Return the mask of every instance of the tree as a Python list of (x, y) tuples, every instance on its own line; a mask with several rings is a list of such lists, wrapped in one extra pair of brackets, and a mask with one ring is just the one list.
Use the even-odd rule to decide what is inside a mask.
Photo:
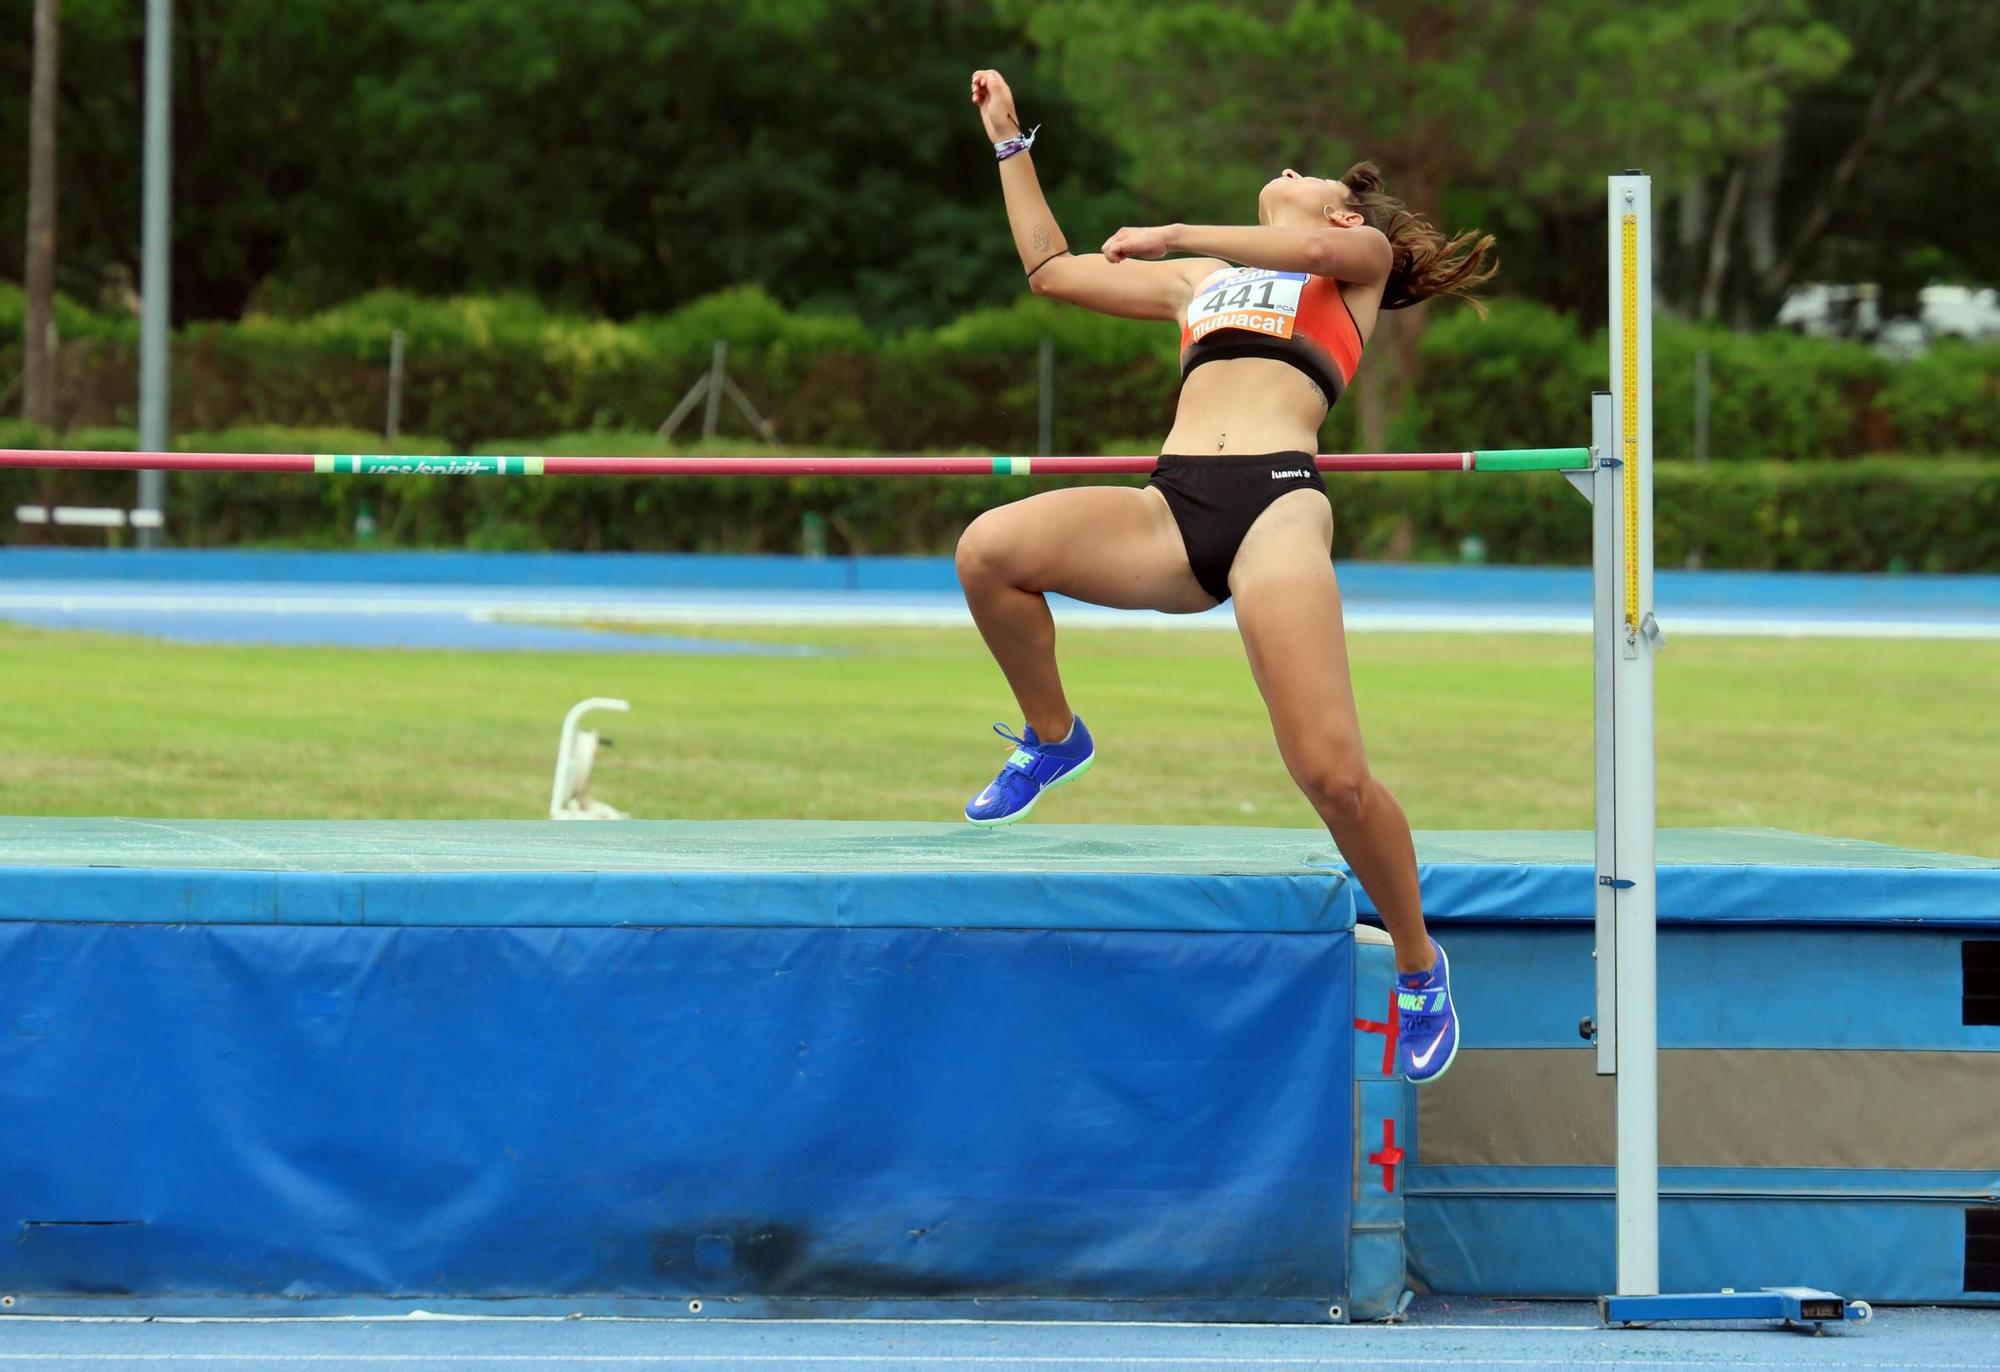
[(1690, 312), (1746, 326), (1769, 323), (1794, 285), (1815, 279), (1878, 284), (1887, 316), (1914, 311), (1919, 289), (1937, 278), (2000, 279), (2000, 245), (1986, 213), (2000, 189), (2000, 97), (1991, 78), (2000, 54), (2000, 8), (1986, 0), (1917, 0), (1891, 7), (1863, 0), (1813, 0), (1814, 15), (1843, 34), (1854, 56), (1844, 67), (1795, 101), (1768, 140), (1689, 183), (1673, 267), (1675, 291)]
[(36, 0), (29, 150), (29, 182), (25, 260), (25, 369), (23, 379), (23, 419), (32, 424), (52, 426), (55, 418), (55, 360), (50, 337), (53, 304), (56, 245), (56, 75), (58, 64), (59, 0)]
[[(1844, 54), (1838, 35), (1807, 18), (1804, 0), (1665, 0), (1639, 7), (1615, 0), (1274, 0), (1086, 0), (1056, 8), (1009, 0), (1004, 11), (1024, 17), (1078, 103), (1132, 158), (1135, 179), (1159, 217), (1247, 220), (1257, 186), (1286, 164), (1332, 176), (1363, 156), (1383, 164), (1395, 192), (1414, 208), (1454, 226), (1477, 214), (1517, 220), (1547, 209), (1577, 209), (1597, 201), (1606, 172), (1637, 164), (1670, 178), (1769, 139), (1792, 89), (1831, 70)], [(1412, 375), (1421, 310), (1391, 343), (1404, 379)], [(1383, 416), (1363, 414), (1370, 441), (1379, 441)]]
[[(172, 297), (177, 318), (232, 317), (242, 311), (257, 286), (286, 258), (296, 224), (327, 198), (337, 198), (356, 143), (347, 90), (356, 72), (388, 59), (371, 0), (177, 0), (173, 30), (173, 128), (174, 206)], [(64, 133), (57, 167), (64, 192), (65, 251), (59, 283), (90, 300), (105, 294), (108, 280), (137, 281), (141, 214), (145, 7), (126, 0), (69, 0), (64, 13), (64, 57), (59, 96)], [(24, 9), (29, 0), (0, 0), (0, 12)]]
[[(1020, 290), (987, 150), (964, 94), (966, 76), (981, 64), (1034, 70), (1018, 29), (996, 19), (987, 0), (882, 5), (873, 0), (602, 0), (567, 7), (536, 0), (176, 0), (173, 297), (177, 319), (234, 317), (253, 305), (306, 310), (384, 286), (426, 294), (516, 290), (616, 317), (664, 309), (726, 285), (760, 283), (785, 303), (856, 309), (886, 328), (933, 321)], [(63, 285), (86, 298), (137, 275), (144, 8), (124, 0), (68, 0), (61, 178), (69, 189)], [(1063, 193), (1109, 223), (1132, 214), (1109, 143), (1079, 131), (1057, 91), (1043, 105), (1065, 131)], [(21, 119), (28, 74), (12, 46), (0, 46), (0, 135)], [(0, 0), (0, 26), (26, 14), (35, 0)], [(0, 212), (25, 212), (13, 187), (0, 179)], [(10, 244), (0, 246), (0, 273), (17, 270)]]
[[(311, 259), (345, 275), (483, 289), (518, 286), (616, 316), (663, 308), (727, 285), (757, 283), (786, 303), (851, 307), (888, 326), (936, 319), (1018, 288), (988, 154), (963, 93), (970, 70), (992, 60), (1029, 60), (984, 2), (884, 6), (872, 0), (595, 0), (551, 26), (542, 0), (398, 0), (382, 7), (404, 57), (394, 67), (360, 75), (355, 92), (365, 131), (346, 221)], [(1073, 139), (1071, 166), (1117, 198), (1110, 149), (1089, 137)], [(355, 207), (367, 218), (407, 225), (404, 234), (354, 234)]]

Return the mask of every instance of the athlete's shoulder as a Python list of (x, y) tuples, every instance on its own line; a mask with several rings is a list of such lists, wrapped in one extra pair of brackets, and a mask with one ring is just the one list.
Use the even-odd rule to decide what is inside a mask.
[(1176, 264), (1181, 267), (1192, 288), (1198, 290), (1230, 274), (1246, 270), (1221, 259), (1211, 258), (1187, 258), (1178, 260)]
[(1360, 225), (1330, 230), (1323, 237), (1324, 258), (1318, 275), (1329, 276), (1349, 284), (1372, 285), (1386, 280), (1393, 266), (1393, 248), (1385, 234), (1372, 226)]

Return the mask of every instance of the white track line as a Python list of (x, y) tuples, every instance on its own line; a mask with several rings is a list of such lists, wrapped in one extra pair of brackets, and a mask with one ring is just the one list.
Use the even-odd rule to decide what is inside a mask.
[(623, 1324), (656, 1326), (663, 1330), (694, 1326), (764, 1331), (783, 1328), (798, 1331), (840, 1327), (890, 1328), (913, 1332), (942, 1327), (985, 1329), (1000, 1327), (1031, 1329), (1202, 1331), (1225, 1330), (1279, 1334), (1310, 1330), (1314, 1336), (1353, 1337), (1370, 1333), (1406, 1337), (1432, 1332), (1469, 1332), (1599, 1334), (1617, 1332), (1595, 1323), (1564, 1324), (1365, 1322), (1351, 1324), (1139, 1321), (960, 1318), (922, 1319), (838, 1317), (745, 1319), (622, 1315), (506, 1315), (417, 1312), (395, 1315), (362, 1314), (307, 1316), (102, 1315), (22, 1314), (0, 1315), (0, 1324), (57, 1325), (303, 1325), (458, 1323), (501, 1326), (516, 1324)]
[[(968, 612), (956, 603), (864, 593), (828, 596), (822, 600), (722, 598), (699, 594), (687, 598), (573, 598), (481, 592), (452, 596), (429, 591), (400, 595), (334, 592), (274, 595), (133, 593), (120, 590), (98, 593), (58, 592), (0, 593), (0, 617), (9, 611), (71, 613), (220, 614), (246, 617), (308, 615), (351, 617), (461, 616), (477, 621), (683, 626), (878, 627), (964, 628), (972, 624)], [(1668, 606), (1661, 619), (1668, 632), (1701, 636), (1939, 640), (2000, 640), (2000, 619), (1913, 620), (1881, 617), (1790, 617), (1691, 613), (1679, 616)], [(1588, 609), (1556, 610), (1371, 607), (1365, 603), (1346, 607), (1346, 625), (1356, 632), (1538, 633), (1588, 635), (1593, 627)], [(1229, 631), (1236, 627), (1228, 608), (1191, 615), (1122, 611), (1058, 602), (1057, 620), (1077, 628)]]
[[(27, 1362), (137, 1363), (236, 1362), (260, 1364), (472, 1365), (507, 1364), (677, 1366), (753, 1365), (902, 1366), (1008, 1366), (1177, 1368), (1336, 1367), (1550, 1367), (1549, 1358), (1498, 1358), (1439, 1355), (1404, 1357), (1322, 1355), (1234, 1356), (933, 1354), (870, 1353), (845, 1355), (795, 1354), (433, 1354), (109, 1353), (0, 1353), (0, 1364)], [(1896, 1372), (1993, 1372), (1991, 1362), (1926, 1362), (1844, 1361), (1829, 1357), (1819, 1347), (1817, 1360), (1804, 1358), (1780, 1361), (1729, 1358), (1726, 1365), (1736, 1368), (1779, 1369), (1837, 1366)], [(1718, 1365), (1705, 1350), (1685, 1358), (1563, 1357), (1562, 1367), (1678, 1367)]]

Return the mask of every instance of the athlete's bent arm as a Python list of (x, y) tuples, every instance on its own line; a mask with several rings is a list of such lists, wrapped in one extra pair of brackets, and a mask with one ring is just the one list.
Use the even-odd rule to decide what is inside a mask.
[[(1072, 254), (1041, 189), (1030, 152), (1019, 151), (998, 164), (1008, 218), (1023, 269), (1033, 292), (1112, 315), (1145, 319), (1178, 320), (1200, 279), (1225, 264), (1218, 261), (1116, 263), (1100, 254)], [(989, 137), (996, 143), (1021, 134), (1011, 92), (997, 70), (977, 71), (972, 78), (972, 100), (978, 106)]]
[(1104, 244), (1104, 256), (1112, 262), (1160, 258), (1169, 253), (1192, 253), (1271, 270), (1309, 273), (1359, 285), (1372, 285), (1386, 280), (1392, 265), (1392, 252), (1387, 238), (1372, 226), (1305, 228), (1269, 226), (1210, 226), (1176, 224), (1163, 226), (1121, 229)]

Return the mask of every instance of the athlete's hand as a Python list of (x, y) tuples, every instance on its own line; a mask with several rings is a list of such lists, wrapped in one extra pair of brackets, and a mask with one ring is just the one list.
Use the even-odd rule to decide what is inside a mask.
[(1108, 262), (1116, 263), (1129, 258), (1156, 260), (1164, 257), (1171, 249), (1171, 226), (1122, 228), (1105, 241), (1101, 250)]
[(987, 69), (974, 72), (971, 79), (971, 101), (978, 107), (987, 132), (992, 141), (998, 142), (1017, 135), (1021, 130), (1013, 95), (1004, 77), (996, 70)]

